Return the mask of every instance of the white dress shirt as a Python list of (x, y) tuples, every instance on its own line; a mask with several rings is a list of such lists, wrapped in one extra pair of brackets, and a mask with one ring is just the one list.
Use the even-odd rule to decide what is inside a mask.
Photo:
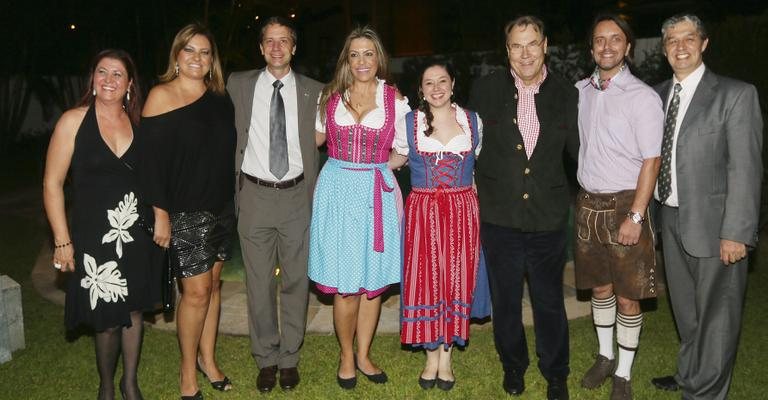
[[(273, 91), (273, 83), (276, 79), (266, 68), (259, 76), (255, 85), (250, 125), (248, 131), (248, 140), (241, 169), (246, 174), (268, 181), (280, 181), (271, 172), (269, 166), (269, 145), (270, 141), (269, 124), (270, 104)], [(302, 159), (299, 138), (298, 123), (297, 91), (295, 77), (292, 70), (280, 80), (284, 86), (279, 90), (283, 99), (286, 119), (286, 131), (289, 168), (282, 180), (290, 180), (300, 175), (303, 171)]]
[[(698, 68), (681, 81), (677, 80), (677, 78), (673, 76), (672, 84), (670, 88), (670, 92), (666, 101), (665, 110), (668, 110), (672, 98), (674, 93), (674, 85), (678, 83), (683, 87), (679, 93), (679, 103), (671, 152), (670, 172), (671, 184), (671, 189), (670, 194), (664, 204), (668, 206), (675, 207), (679, 207), (679, 201), (677, 188), (676, 165), (676, 150), (680, 129), (690, 103), (705, 71), (705, 65), (702, 63)], [(655, 199), (659, 200), (658, 189), (658, 182), (654, 192)]]

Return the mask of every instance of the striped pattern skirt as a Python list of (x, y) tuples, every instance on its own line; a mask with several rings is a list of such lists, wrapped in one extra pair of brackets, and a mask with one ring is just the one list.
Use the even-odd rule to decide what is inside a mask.
[(448, 346), (455, 343), (464, 346), (468, 338), (472, 298), (475, 287), (477, 270), (480, 255), (479, 232), (479, 213), (476, 193), (469, 187), (430, 189), (414, 188), (407, 199), (405, 213), (406, 218), (402, 288), (401, 343), (434, 349), (441, 344)]

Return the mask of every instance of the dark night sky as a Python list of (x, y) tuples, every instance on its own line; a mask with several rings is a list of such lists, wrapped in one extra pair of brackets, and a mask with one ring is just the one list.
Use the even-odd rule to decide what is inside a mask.
[[(146, 0), (115, 2), (76, 0), (53, 1), (31, 0), (11, 0), (2, 5), (2, 29), (11, 30), (3, 37), (10, 38), (0, 65), (2, 72), (38, 74), (83, 74), (91, 56), (104, 47), (122, 47), (132, 53), (143, 75), (154, 75), (165, 67), (168, 47), (176, 30), (189, 20), (205, 20), (205, 9), (208, 4), (208, 21), (227, 57), (229, 70), (249, 68), (257, 57), (257, 21), (253, 20), (254, 15), (296, 14), (297, 27), (302, 35), (313, 36), (319, 30), (333, 41), (342, 41), (347, 26), (332, 21), (344, 19), (345, 6), (357, 8), (348, 17), (354, 22), (380, 21), (382, 25), (393, 24), (394, 18), (382, 18), (378, 11), (364, 12), (386, 8), (390, 14), (405, 12), (411, 2), (382, 0), (377, 2), (325, 1), (192, 0), (188, 1)], [(583, 37), (593, 15), (599, 10), (612, 9), (627, 15), (640, 37), (656, 35), (662, 18), (684, 10), (694, 10), (708, 22), (717, 21), (730, 14), (747, 14), (763, 12), (768, 5), (765, 0), (650, 0), (646, 1), (568, 0), (502, 0), (498, 1), (424, 0), (424, 9), (432, 35), (431, 46), (433, 52), (488, 50), (501, 46), (500, 24), (517, 14), (530, 13), (542, 16), (549, 26), (550, 42), (579, 42)], [(401, 26), (379, 26), (389, 47), (395, 47), (385, 32), (402, 31)], [(468, 45), (452, 39), (457, 33), (474, 37)], [(314, 63), (315, 59), (301, 59), (297, 62)], [(397, 10), (386, 4), (405, 5)], [(319, 58), (324, 54), (315, 54), (307, 57)], [(341, 43), (332, 43), (336, 49)], [(335, 54), (324, 55), (335, 58)]]

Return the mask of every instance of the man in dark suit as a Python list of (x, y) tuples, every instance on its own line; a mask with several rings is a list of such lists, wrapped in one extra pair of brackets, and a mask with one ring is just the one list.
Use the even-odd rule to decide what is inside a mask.
[(485, 252), (493, 309), (493, 325), (496, 347), (504, 369), (503, 388), (511, 395), (521, 395), (524, 390), (524, 375), (529, 363), (526, 340), (522, 320), (522, 302), (524, 279), (528, 278), (536, 335), (536, 352), (539, 357), (539, 369), (548, 382), (547, 399), (568, 399), (566, 380), (569, 373), (568, 327), (563, 295), (563, 272), (565, 263), (566, 229), (570, 198), (563, 158), (566, 150), (575, 160), (578, 155), (578, 131), (576, 125), (577, 91), (571, 84), (549, 72), (544, 64), (547, 42), (543, 22), (536, 17), (524, 16), (511, 21), (505, 28), (507, 52), (511, 69), (493, 73), (479, 80), (473, 87), (469, 108), (478, 111), (484, 122), (483, 149), (478, 159), (476, 176), (481, 214), (481, 238)]
[[(238, 134), (235, 170), (238, 180), (236, 203), (238, 210), (238, 230), (245, 267), (251, 349), (260, 370), (257, 380), (258, 391), (268, 392), (276, 385), (278, 369), (280, 373), (280, 386), (287, 391), (300, 383), (297, 366), (305, 329), (308, 295), (307, 260), (311, 199), (318, 169), (318, 154), (314, 136), (314, 127), (317, 98), (322, 87), (320, 83), (292, 71), (290, 61), (296, 50), (296, 31), (286, 19), (275, 17), (266, 21), (261, 30), (260, 50), (267, 64), (265, 69), (232, 73), (228, 80), (227, 88), (235, 106), (236, 127)], [(280, 288), (280, 306), (278, 311), (277, 302), (278, 280)], [(279, 280), (275, 269), (279, 263)]]
[(752, 85), (715, 74), (703, 65), (702, 55), (709, 43), (702, 21), (694, 15), (677, 15), (666, 20), (662, 27), (664, 52), (674, 73), (674, 77), (655, 88), (666, 104), (665, 136), (662, 151), (662, 166), (655, 196), (661, 203), (663, 250), (670, 298), (681, 341), (675, 376), (656, 378), (652, 382), (659, 388), (670, 390), (682, 389), (684, 399), (726, 399), (738, 343), (747, 273), (747, 251), (756, 245), (762, 169), (761, 155), (763, 122), (756, 89)]

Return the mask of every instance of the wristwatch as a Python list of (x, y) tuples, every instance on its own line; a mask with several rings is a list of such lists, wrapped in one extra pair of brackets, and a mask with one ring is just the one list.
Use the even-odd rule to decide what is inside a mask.
[(631, 222), (635, 223), (636, 224), (642, 224), (645, 220), (645, 218), (638, 212), (632, 211), (628, 211), (627, 215)]

